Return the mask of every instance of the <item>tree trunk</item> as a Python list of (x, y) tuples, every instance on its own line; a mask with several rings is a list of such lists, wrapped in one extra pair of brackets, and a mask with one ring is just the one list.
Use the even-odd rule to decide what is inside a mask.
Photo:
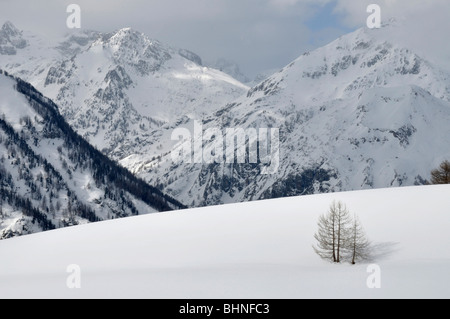
[(340, 263), (340, 249), (341, 233), (341, 228), (340, 221), (338, 221), (339, 225), (338, 223), (338, 230), (337, 247), (337, 261), (335, 262)]
[(335, 226), (335, 220), (333, 220), (333, 240), (332, 238), (333, 244), (333, 262), (336, 262), (337, 258), (336, 260), (336, 243)]
[(357, 236), (356, 229), (355, 230), (354, 235), (353, 248), (352, 263), (352, 265), (355, 265), (356, 263), (356, 236)]

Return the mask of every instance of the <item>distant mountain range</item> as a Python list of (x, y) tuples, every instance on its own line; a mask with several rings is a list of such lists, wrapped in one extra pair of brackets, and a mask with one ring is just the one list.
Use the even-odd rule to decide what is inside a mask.
[[(304, 54), (278, 72), (250, 88), (220, 71), (202, 66), (201, 57), (188, 51), (172, 48), (129, 28), (107, 34), (90, 31), (74, 33), (55, 44), (15, 28), (10, 22), (4, 25), (0, 34), (0, 67), (28, 81), (56, 103), (61, 113), (73, 129), (108, 156), (172, 197), (189, 206), (200, 206), (315, 193), (420, 184), (425, 183), (431, 169), (444, 159), (450, 157), (450, 74), (407, 48), (400, 46), (388, 35), (399, 27), (393, 22), (377, 30), (361, 29), (344, 36), (321, 48)], [(192, 132), (194, 121), (201, 121), (204, 130), (217, 127), (224, 132), (228, 128), (278, 128), (280, 133), (280, 162), (276, 174), (261, 175), (261, 164), (174, 164), (171, 153), (176, 143), (171, 138), (175, 128), (189, 128)], [(203, 149), (210, 150), (213, 140), (205, 140)]]
[[(150, 163), (135, 155), (121, 162), (152, 183), (161, 184), (161, 188), (190, 206), (209, 205), (317, 193), (425, 184), (431, 169), (450, 156), (450, 74), (408, 49), (397, 45), (386, 36), (398, 26), (394, 23), (379, 30), (360, 29), (316, 50), (306, 53), (266, 80), (252, 88), (244, 95), (203, 119), (203, 129), (220, 128), (224, 133), (227, 128), (278, 128), (280, 132), (280, 162), (277, 174), (261, 175), (261, 165), (222, 164), (202, 165), (185, 163), (180, 165), (173, 164), (169, 151), (174, 148), (169, 133), (180, 127), (186, 127), (193, 131), (193, 119), (186, 117), (178, 123), (160, 129), (158, 144), (165, 145), (162, 157)], [(213, 149), (213, 141), (204, 141), (204, 149)]]

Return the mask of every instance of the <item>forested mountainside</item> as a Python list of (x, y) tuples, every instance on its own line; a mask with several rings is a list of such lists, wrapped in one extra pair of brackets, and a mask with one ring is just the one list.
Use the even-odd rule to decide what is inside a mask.
[(0, 238), (5, 238), (89, 222), (185, 208), (181, 203), (140, 179), (98, 151), (75, 132), (59, 113), (57, 106), (28, 83), (0, 71), (0, 197), (1, 215)]

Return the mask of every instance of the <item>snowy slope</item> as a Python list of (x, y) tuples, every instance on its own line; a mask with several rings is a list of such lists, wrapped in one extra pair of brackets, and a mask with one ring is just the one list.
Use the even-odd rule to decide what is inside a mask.
[[(161, 183), (164, 189), (189, 205), (206, 205), (325, 192), (423, 184), (429, 176), (431, 169), (450, 156), (450, 145), (447, 140), (450, 135), (450, 75), (422, 57), (390, 40), (389, 33), (397, 28), (396, 24), (384, 26), (381, 30), (361, 29), (340, 38), (326, 46), (305, 54), (263, 82), (249, 90), (248, 94), (231, 102), (219, 111), (203, 119), (203, 130), (218, 128), (225, 134), (226, 128), (278, 128), (280, 132), (280, 167), (274, 175), (261, 175), (261, 165), (194, 165), (187, 163), (175, 165), (170, 157), (175, 143), (170, 140), (174, 128), (187, 128), (193, 133), (193, 121), (186, 118), (161, 129), (154, 137), (163, 148), (161, 157), (149, 162), (138, 154), (122, 160), (123, 164), (155, 184)], [(204, 141), (206, 150), (211, 147), (213, 141)]]
[(0, 239), (62, 227), (140, 214), (181, 208), (177, 201), (173, 201), (154, 188), (146, 184), (96, 150), (73, 131), (58, 112), (56, 105), (37, 91), (27, 83), (6, 75), (0, 69)]
[[(0, 255), (4, 257), (0, 265), (0, 297), (5, 298), (25, 297), (90, 298), (350, 298), (449, 298), (450, 237), (447, 232), (450, 225), (448, 186), (427, 186), (384, 189), (297, 197), (205, 208), (135, 217), (86, 225), (0, 241)], [(334, 265), (320, 259), (312, 249), (317, 220), (335, 199), (345, 202), (353, 214), (357, 213), (370, 240), (378, 246), (374, 263), (380, 266), (381, 289), (369, 289), (366, 283), (370, 274), (367, 270), (368, 264), (352, 266), (348, 264)], [(66, 281), (70, 274), (66, 272), (67, 267), (74, 264), (81, 268), (81, 289), (67, 289)]]

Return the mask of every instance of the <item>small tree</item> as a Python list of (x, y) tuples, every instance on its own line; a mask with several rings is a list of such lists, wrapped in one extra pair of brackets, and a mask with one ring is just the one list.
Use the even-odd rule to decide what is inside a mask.
[(349, 254), (351, 258), (351, 262), (354, 266), (358, 260), (368, 260), (370, 257), (370, 244), (366, 237), (364, 230), (357, 216), (355, 214), (352, 224), (350, 235), (351, 235), (348, 248)]
[(351, 218), (348, 210), (342, 202), (337, 202), (333, 201), (327, 214), (320, 216), (318, 224), (318, 231), (314, 236), (317, 241), (317, 246), (313, 246), (314, 251), (322, 258), (337, 263), (341, 263), (341, 255), (349, 245), (348, 241), (350, 232)]
[(323, 259), (328, 260), (335, 262), (337, 261), (336, 254), (336, 250), (335, 221), (336, 219), (334, 214), (331, 211), (327, 214), (319, 217), (318, 228), (318, 232), (314, 236), (317, 241), (317, 246), (313, 246), (314, 251)]
[(431, 183), (434, 184), (450, 184), (450, 162), (446, 160), (442, 163), (441, 163), (439, 168), (432, 171), (431, 174)]
[(370, 259), (370, 244), (366, 237), (364, 230), (357, 216), (352, 219), (346, 206), (341, 202), (334, 202), (331, 205), (327, 214), (320, 216), (318, 223), (318, 231), (314, 236), (317, 242), (317, 246), (313, 246), (314, 251), (323, 259), (331, 261), (335, 263), (339, 263), (344, 260), (348, 261), (355, 265), (357, 261)]

